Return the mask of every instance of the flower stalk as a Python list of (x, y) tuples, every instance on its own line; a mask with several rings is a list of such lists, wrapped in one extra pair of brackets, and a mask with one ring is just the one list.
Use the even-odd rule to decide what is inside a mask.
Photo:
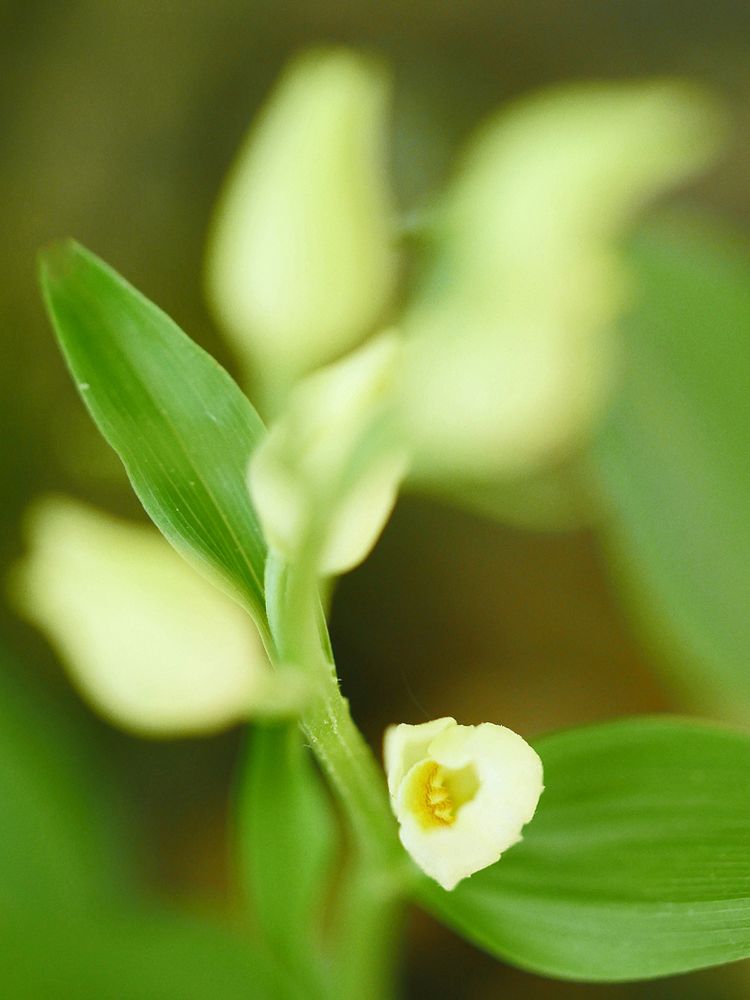
[(352, 718), (347, 701), (341, 693), (318, 596), (314, 554), (308, 551), (293, 567), (281, 563), (271, 554), (267, 582), (269, 616), (278, 664), (301, 670), (312, 686), (311, 696), (301, 715), (301, 727), (343, 811), (357, 851), (398, 881), (398, 871), (405, 871), (405, 860), (398, 842), (396, 823), (391, 811), (383, 772)]
[(382, 770), (352, 718), (347, 701), (341, 693), (318, 591), (315, 545), (309, 545), (298, 563), (291, 567), (271, 553), (266, 575), (268, 614), (279, 666), (300, 670), (312, 685), (312, 693), (300, 720), (302, 730), (342, 809), (350, 837), (351, 852), (346, 872), (347, 890), (339, 901), (330, 979), (337, 995), (351, 995), (354, 991), (365, 1000), (379, 1000), (392, 994), (399, 909), (413, 870), (398, 842), (396, 822), (391, 810)]

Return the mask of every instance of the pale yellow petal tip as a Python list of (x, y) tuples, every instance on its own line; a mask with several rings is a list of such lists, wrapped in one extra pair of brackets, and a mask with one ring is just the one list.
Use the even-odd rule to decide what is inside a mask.
[(505, 727), (489, 723), (465, 727), (448, 717), (417, 725), (400, 724), (389, 727), (384, 737), (384, 756), (392, 807), (397, 819), (401, 842), (420, 868), (447, 890), (451, 890), (463, 879), (498, 861), (506, 850), (522, 839), (522, 828), (533, 819), (543, 789), (543, 765), (537, 753), (518, 734)]
[(305, 549), (317, 548), (316, 566), (321, 575), (338, 575), (351, 569), (365, 559), (376, 542), (392, 510), (409, 461), (401, 444), (377, 435), (387, 416), (392, 386), (401, 353), (401, 340), (395, 331), (386, 331), (349, 355), (303, 379), (291, 393), (285, 409), (254, 454), (248, 472), (248, 486), (269, 546), (293, 563)]
[(382, 66), (354, 52), (336, 49), (307, 53), (291, 63), (259, 117), (237, 158), (220, 199), (210, 237), (206, 269), (208, 296), (218, 318), (251, 369), (266, 385), (279, 382), (285, 391), (299, 377), (362, 343), (387, 308), (396, 282), (392, 200), (388, 185), (386, 147), (390, 86)]

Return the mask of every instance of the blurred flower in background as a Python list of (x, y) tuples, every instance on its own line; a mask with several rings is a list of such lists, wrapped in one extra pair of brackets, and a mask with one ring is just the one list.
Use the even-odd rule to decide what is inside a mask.
[(383, 317), (393, 290), (395, 272), (394, 215), (386, 171), (386, 125), (388, 90), (383, 68), (351, 52), (340, 50), (307, 54), (290, 65), (246, 141), (223, 192), (213, 226), (207, 270), (208, 293), (220, 321), (253, 375), (262, 374), (266, 399), (284, 391), (296, 377), (333, 359), (362, 340)]

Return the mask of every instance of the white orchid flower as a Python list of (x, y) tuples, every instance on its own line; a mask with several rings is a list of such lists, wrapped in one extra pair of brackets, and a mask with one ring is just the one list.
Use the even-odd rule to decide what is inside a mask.
[(385, 734), (384, 755), (392, 807), (400, 825), (400, 840), (419, 867), (447, 890), (451, 890), (463, 879), (496, 862), (507, 849), (522, 839), (522, 829), (533, 817), (543, 789), (543, 768), (539, 756), (518, 734), (505, 727), (489, 723), (473, 726), (458, 725), (455, 719), (448, 717), (417, 725), (402, 724), (389, 727)]

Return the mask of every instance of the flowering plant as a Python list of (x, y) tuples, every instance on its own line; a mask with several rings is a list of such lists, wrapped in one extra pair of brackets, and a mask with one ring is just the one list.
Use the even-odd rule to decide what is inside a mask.
[[(717, 112), (704, 96), (676, 82), (573, 87), (531, 98), (487, 123), (470, 145), (453, 181), (425, 217), (412, 288), (399, 287), (399, 238), (384, 163), (387, 89), (381, 69), (349, 52), (305, 56), (290, 69), (247, 142), (222, 198), (211, 237), (207, 272), (210, 297), (252, 380), (269, 428), (232, 378), (165, 315), (93, 254), (69, 241), (42, 254), (43, 294), (68, 367), (95, 422), (122, 460), (143, 507), (186, 564), (150, 536), (67, 501), (46, 502), (30, 518), (31, 551), (18, 579), (19, 602), (58, 643), (81, 689), (118, 724), (154, 735), (208, 731), (241, 719), (253, 723), (239, 799), (237, 848), (254, 930), (241, 945), (255, 960), (242, 974), (261, 997), (380, 997), (390, 995), (397, 915), (411, 899), (496, 956), (548, 976), (615, 981), (681, 972), (750, 955), (750, 739), (742, 732), (677, 718), (636, 719), (571, 730), (529, 744), (495, 718), (470, 727), (449, 718), (390, 728), (385, 737), (385, 774), (358, 729), (340, 690), (324, 617), (332, 580), (366, 558), (404, 487), (448, 497), (469, 507), (502, 512), (509, 482), (521, 490), (576, 464), (607, 409), (618, 374), (618, 324), (638, 277), (626, 264), (617, 242), (647, 201), (705, 166), (716, 144)], [(190, 610), (190, 632), (170, 614), (177, 605)]]

